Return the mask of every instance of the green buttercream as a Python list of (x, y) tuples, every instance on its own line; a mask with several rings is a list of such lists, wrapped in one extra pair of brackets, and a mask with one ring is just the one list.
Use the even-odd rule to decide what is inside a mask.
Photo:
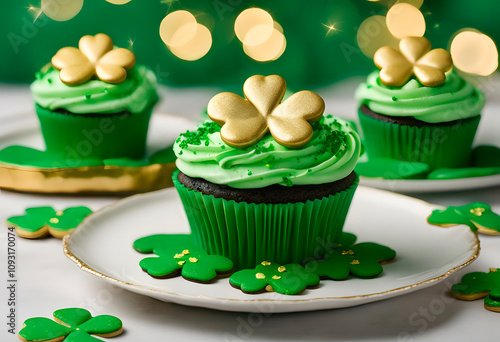
[(37, 78), (31, 85), (31, 89), (35, 102), (42, 107), (52, 110), (63, 109), (75, 114), (97, 113), (102, 114), (118, 113), (126, 111), (133, 113), (139, 113), (152, 104), (157, 101), (158, 97), (156, 91), (156, 79), (152, 71), (141, 65), (137, 65), (128, 71), (126, 80), (119, 84), (111, 84), (97, 79), (93, 79), (83, 84), (76, 86), (69, 86), (63, 83), (59, 77), (59, 71), (51, 67), (46, 72), (38, 74)]
[(77, 308), (69, 308), (55, 311), (53, 315), (57, 323), (47, 318), (37, 317), (29, 319), (24, 322), (24, 326), (19, 333), (19, 337), (27, 341), (47, 341), (55, 339), (60, 339), (69, 342), (77, 342), (102, 341), (89, 335), (91, 334), (115, 336), (121, 332), (122, 326), (121, 320), (113, 316), (103, 315), (92, 317), (88, 310)]
[(485, 103), (485, 97), (483, 93), (475, 88), (471, 84), (460, 77), (453, 71), (447, 72), (445, 84), (437, 87), (428, 87), (424, 86), (414, 78), (410, 79), (403, 87), (389, 87), (382, 84), (378, 76), (379, 71), (375, 71), (368, 76), (366, 83), (362, 83), (355, 92), (355, 97), (361, 105), (366, 105), (373, 111), (380, 114), (391, 116), (410, 116), (422, 121), (430, 123), (447, 122), (471, 117), (479, 115)]
[(220, 126), (213, 122), (206, 122), (197, 127), (196, 131), (181, 134), (174, 145), (174, 152), (178, 158), (176, 164), (183, 173), (191, 177), (199, 177), (216, 184), (224, 184), (234, 188), (260, 188), (275, 184), (279, 184), (285, 186), (319, 184), (332, 182), (344, 178), (352, 172), (360, 154), (360, 141), (358, 135), (348, 122), (329, 115), (312, 124), (314, 133), (312, 139), (306, 144), (296, 149), (291, 149), (278, 144), (270, 134), (265, 135), (260, 141), (249, 147), (240, 149), (229, 146), (220, 138)]

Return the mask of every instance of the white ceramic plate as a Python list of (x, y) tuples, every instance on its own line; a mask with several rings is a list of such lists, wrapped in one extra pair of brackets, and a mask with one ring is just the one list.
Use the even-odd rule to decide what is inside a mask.
[(402, 180), (400, 179), (392, 180), (380, 178), (376, 178), (360, 177), (360, 184), (366, 186), (397, 192), (419, 193), (446, 192), (468, 190), (484, 188), (496, 186), (500, 186), (500, 174), (488, 176), (441, 180), (432, 180), (428, 179), (418, 180)]
[(358, 242), (369, 241), (381, 243), (397, 250), (397, 261), (384, 266), (384, 273), (376, 279), (351, 279), (339, 282), (322, 281), (319, 289), (307, 290), (299, 296), (287, 296), (274, 293), (247, 295), (231, 287), (227, 279), (220, 279), (209, 285), (190, 282), (179, 277), (166, 280), (154, 279), (141, 270), (138, 262), (146, 256), (135, 251), (131, 246), (136, 239), (152, 234), (189, 232), (188, 223), (179, 198), (174, 188), (129, 197), (89, 216), (72, 234), (64, 239), (64, 253), (82, 269), (128, 290), (162, 300), (186, 305), (231, 311), (262, 312), (293, 312), (348, 307), (385, 299), (427, 287), (441, 281), (455, 271), (469, 264), (478, 256), (479, 242), (475, 234), (468, 227), (462, 226), (446, 229), (426, 224), (426, 218), (436, 207), (425, 202), (401, 195), (361, 186), (356, 192), (344, 230), (358, 235)]

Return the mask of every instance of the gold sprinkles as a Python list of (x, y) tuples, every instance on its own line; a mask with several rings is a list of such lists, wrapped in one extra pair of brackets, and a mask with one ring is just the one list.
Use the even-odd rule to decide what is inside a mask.
[(257, 278), (255, 279), (264, 279), (266, 278), (265, 274), (258, 272), (260, 273), (256, 273), (255, 277)]
[(281, 279), (281, 276), (275, 275), (274, 276), (273, 274), (272, 279), (276, 280)]
[(189, 255), (190, 253), (191, 252), (187, 249), (186, 249), (181, 252), (185, 255)]
[(50, 223), (54, 223), (55, 224), (59, 223), (59, 219), (57, 218), (52, 218), (48, 221), (50, 221)]
[(496, 268), (490, 268), (488, 269), (492, 272), (496, 272), (499, 270)]
[(198, 261), (198, 259), (194, 257), (190, 257), (189, 260), (191, 263), (197, 263)]
[(342, 253), (342, 255), (354, 255), (354, 251), (350, 250), (343, 250)]
[(181, 258), (185, 255), (181, 253), (177, 253), (179, 254), (175, 254), (174, 257), (176, 259)]
[(359, 260), (354, 260), (349, 263), (352, 265), (356, 265), (360, 264)]
[(184, 265), (186, 261), (180, 261), (179, 260), (178, 265), (183, 266)]
[(61, 216), (65, 213), (62, 211), (57, 211), (56, 214), (56, 216)]
[(477, 207), (479, 208), (476, 208), (470, 209), (470, 213), (476, 216), (482, 216), (485, 211), (485, 208)]
[(278, 272), (285, 272), (286, 271), (286, 267), (285, 266), (281, 266), (279, 267), (278, 268)]
[(271, 265), (271, 262), (267, 261), (264, 261), (262, 262), (261, 263), (262, 266), (267, 266)]

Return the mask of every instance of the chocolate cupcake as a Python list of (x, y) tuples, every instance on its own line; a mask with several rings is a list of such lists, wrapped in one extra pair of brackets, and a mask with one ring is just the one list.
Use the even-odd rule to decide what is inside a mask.
[(447, 51), (440, 49), (431, 50), (430, 42), (424, 37), (407, 37), (400, 41), (400, 52), (388, 47), (380, 48), (374, 56), (375, 63), (381, 70), (370, 74), (366, 82), (361, 84), (356, 91), (355, 96), (360, 105), (358, 113), (366, 148), (369, 158), (389, 158), (403, 161), (429, 164), (430, 169), (465, 167), (469, 165), (471, 148), (480, 119), (480, 114), (485, 102), (485, 95), (456, 74), (452, 69), (451, 59)]
[(278, 76), (252, 76), (244, 85), (245, 99), (230, 93), (219, 94), (209, 103), (208, 114), (215, 122), (204, 122), (194, 131), (181, 134), (174, 145), (179, 171), (172, 176), (185, 208), (195, 242), (210, 253), (223, 255), (231, 259), (237, 268), (252, 268), (264, 260), (272, 260), (282, 264), (294, 262), (303, 263), (307, 258), (321, 256), (329, 244), (338, 243), (351, 200), (358, 183), (358, 177), (352, 172), (360, 153), (359, 137), (347, 122), (330, 116), (322, 116), (324, 104), (320, 97), (310, 92), (300, 92), (281, 103), (286, 83)]

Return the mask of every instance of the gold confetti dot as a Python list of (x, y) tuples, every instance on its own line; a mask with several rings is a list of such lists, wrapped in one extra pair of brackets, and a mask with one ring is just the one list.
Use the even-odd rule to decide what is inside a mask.
[(408, 36), (421, 37), (424, 35), (426, 27), (424, 16), (419, 9), (407, 3), (398, 3), (390, 8), (386, 17), (386, 23), (389, 30), (394, 37), (401, 39)]
[(465, 72), (485, 76), (492, 74), (498, 67), (498, 51), (494, 41), (489, 36), (471, 29), (466, 29), (458, 32), (453, 39), (450, 47), (450, 51), (455, 67)]
[(482, 216), (485, 211), (485, 209), (480, 207), (477, 208), (471, 209), (470, 208), (470, 213), (476, 216)]
[(256, 273), (255, 277), (258, 279), (263, 279), (267, 278), (265, 276), (265, 274), (261, 273)]
[(52, 223), (56, 224), (59, 223), (59, 219), (57, 218), (52, 218), (48, 221), (51, 223)]
[(189, 261), (193, 263), (197, 263), (198, 261), (198, 259), (194, 257), (190, 257), (189, 260)]
[(182, 253), (177, 253), (179, 254), (175, 254), (174, 257), (174, 258), (179, 259), (177, 258), (181, 258), (185, 255)]
[(282, 278), (280, 277), (282, 276), (274, 275), (273, 275), (272, 278), (273, 279), (277, 280)]
[(61, 216), (65, 213), (62, 211), (57, 211), (56, 214), (56, 216)]
[(349, 263), (352, 265), (356, 265), (360, 264), (359, 260), (354, 260)]
[(271, 265), (271, 262), (268, 261), (264, 261), (260, 263), (262, 264), (260, 265), (267, 266)]
[(183, 266), (184, 265), (186, 261), (181, 261), (177, 262), (179, 264), (177, 265)]
[(66, 21), (71, 19), (77, 15), (81, 10), (83, 6), (84, 0), (70, 0), (72, 1), (64, 0), (41, 0), (41, 10), (51, 19), (57, 21)]
[(277, 271), (278, 269), (278, 273), (279, 271), (281, 273), (286, 271), (286, 267), (285, 266), (282, 266), (278, 267)]

